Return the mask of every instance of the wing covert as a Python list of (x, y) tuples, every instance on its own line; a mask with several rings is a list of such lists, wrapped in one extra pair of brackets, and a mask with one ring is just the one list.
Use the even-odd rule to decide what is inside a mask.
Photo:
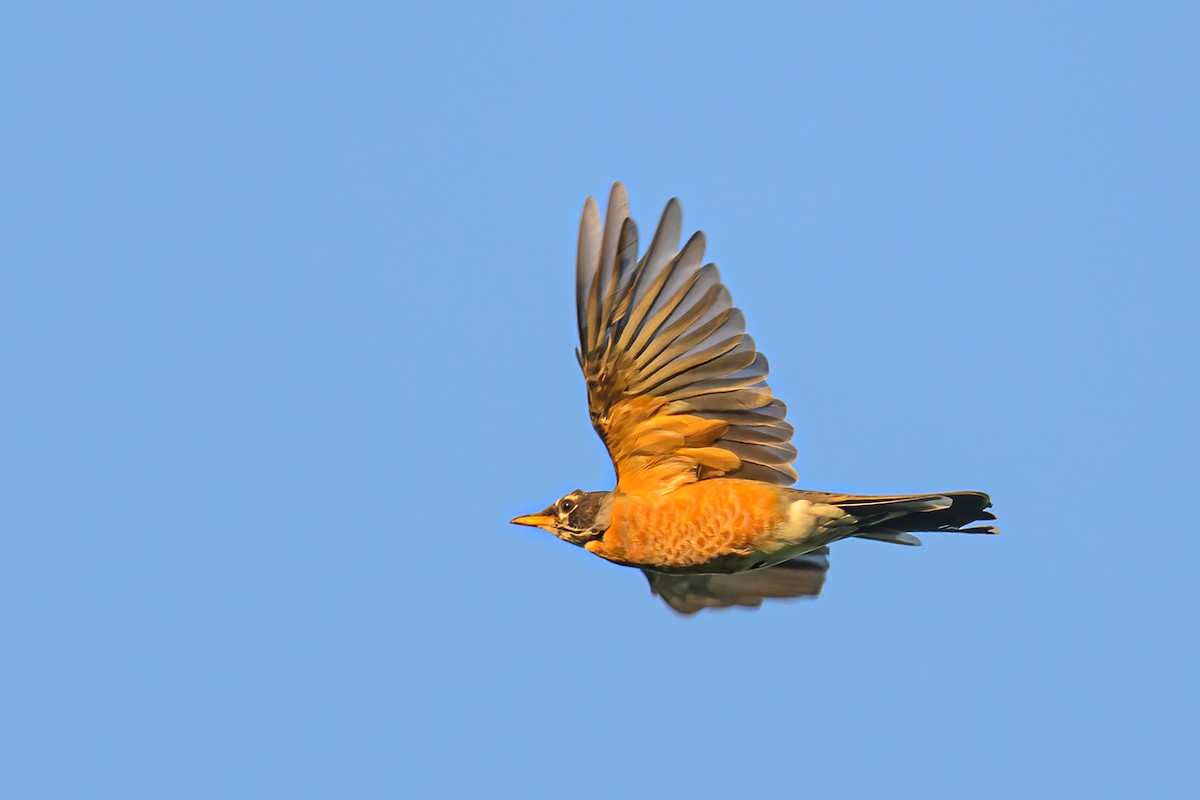
[(645, 255), (639, 258), (637, 226), (629, 215), (629, 200), (622, 184), (613, 185), (603, 226), (594, 199), (587, 199), (582, 215), (577, 256), (576, 294), (580, 347), (577, 354), (586, 379), (591, 422), (608, 449), (616, 468), (619, 492), (667, 492), (692, 481), (722, 476), (789, 485), (797, 479), (792, 464), (797, 452), (790, 441), (793, 429), (784, 419), (786, 409), (767, 385), (768, 363), (745, 330), (745, 322), (713, 264), (703, 264), (705, 236), (697, 231), (681, 248), (682, 216), (678, 200), (669, 201)]

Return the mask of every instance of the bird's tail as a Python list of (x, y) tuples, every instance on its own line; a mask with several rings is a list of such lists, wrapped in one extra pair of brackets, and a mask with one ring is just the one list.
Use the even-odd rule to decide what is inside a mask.
[(992, 525), (967, 526), (975, 522), (995, 520), (995, 515), (986, 510), (992, 505), (989, 496), (981, 492), (964, 491), (934, 494), (879, 496), (832, 495), (823, 501), (836, 506), (856, 520), (854, 536), (907, 545), (920, 545), (921, 541), (912, 533), (917, 532), (950, 532), (980, 534), (995, 534), (999, 531)]

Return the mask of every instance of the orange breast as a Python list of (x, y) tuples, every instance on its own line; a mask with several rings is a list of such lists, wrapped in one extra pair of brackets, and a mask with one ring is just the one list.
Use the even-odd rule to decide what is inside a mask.
[(614, 494), (610, 527), (602, 539), (588, 544), (587, 549), (607, 559), (630, 565), (679, 569), (695, 568), (719, 558), (752, 555), (759, 541), (785, 518), (785, 508), (779, 487), (758, 482), (728, 479), (712, 479), (689, 484), (664, 495)]

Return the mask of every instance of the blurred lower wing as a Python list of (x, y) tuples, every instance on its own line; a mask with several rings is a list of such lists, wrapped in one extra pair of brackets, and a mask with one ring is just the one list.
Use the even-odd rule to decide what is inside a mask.
[(668, 574), (644, 571), (653, 593), (661, 597), (672, 609), (681, 614), (690, 615), (706, 608), (724, 608), (733, 606), (754, 607), (760, 606), (764, 599), (811, 597), (819, 596), (829, 565), (827, 548), (823, 547), (787, 562), (772, 567), (731, 574)]

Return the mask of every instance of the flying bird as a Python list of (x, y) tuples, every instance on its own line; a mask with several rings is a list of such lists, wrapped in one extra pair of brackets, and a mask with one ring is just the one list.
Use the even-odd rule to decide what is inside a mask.
[(966, 526), (994, 519), (988, 494), (971, 491), (885, 496), (864, 496), (795, 489), (793, 428), (785, 419), (785, 406), (767, 385), (768, 363), (746, 331), (743, 313), (734, 306), (714, 264), (702, 264), (706, 238), (698, 231), (681, 247), (682, 215), (678, 199), (670, 199), (645, 254), (640, 256), (638, 234), (623, 185), (612, 187), (603, 226), (595, 199), (588, 197), (583, 208), (577, 250), (576, 299), (580, 345), (576, 353), (586, 381), (590, 419), (615, 464), (616, 486), (612, 491), (572, 491), (540, 512), (513, 518), (512, 523), (540, 528), (615, 564), (643, 569), (652, 591), (685, 616), (706, 608), (761, 605), (764, 599), (817, 596), (824, 584), (830, 543), (850, 537), (919, 546), (915, 532), (997, 533), (993, 525)]

